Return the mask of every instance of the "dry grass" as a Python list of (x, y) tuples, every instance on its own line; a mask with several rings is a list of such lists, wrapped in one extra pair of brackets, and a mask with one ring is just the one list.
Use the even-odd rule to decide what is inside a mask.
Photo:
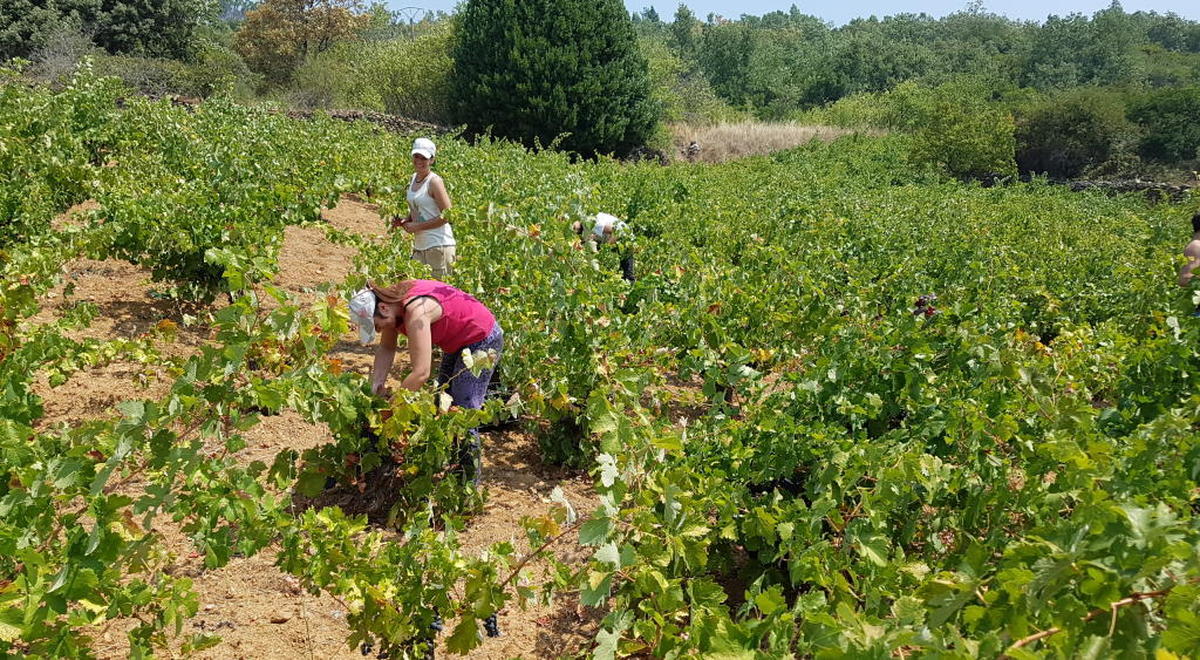
[[(807, 125), (791, 122), (741, 122), (737, 123), (725, 123), (709, 126), (697, 126), (678, 124), (671, 127), (676, 159), (712, 163), (724, 162), (750, 156), (767, 154), (807, 143), (815, 139), (828, 141), (860, 131), (827, 126)], [(689, 154), (688, 146), (694, 142), (700, 149)]]

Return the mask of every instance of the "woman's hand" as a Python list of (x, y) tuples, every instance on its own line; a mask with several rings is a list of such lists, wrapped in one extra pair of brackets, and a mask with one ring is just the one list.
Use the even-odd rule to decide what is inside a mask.
[(418, 375), (410, 374), (400, 383), (402, 388), (415, 392), (420, 390), (428, 380), (428, 378), (422, 378)]
[(406, 233), (413, 234), (419, 230), (415, 228), (416, 223), (410, 220), (402, 223), (401, 226)]
[(392, 389), (385, 384), (380, 383), (372, 385), (372, 391), (373, 395), (386, 399), (390, 399), (392, 395)]

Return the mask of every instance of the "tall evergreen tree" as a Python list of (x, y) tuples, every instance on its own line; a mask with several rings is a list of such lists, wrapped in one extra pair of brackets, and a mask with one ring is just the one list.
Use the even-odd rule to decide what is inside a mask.
[(668, 42), (678, 55), (686, 60), (695, 60), (700, 40), (701, 24), (692, 11), (685, 4), (679, 4), (670, 27), (670, 35)]
[(530, 146), (536, 140), (545, 146), (566, 133), (558, 146), (590, 156), (599, 153), (625, 154), (646, 142), (655, 127), (657, 113), (650, 99), (647, 65), (639, 51), (631, 20), (620, 0), (469, 0), (460, 16), (454, 56), (453, 87), (456, 119), (474, 131), (490, 129), (494, 135), (516, 139)]

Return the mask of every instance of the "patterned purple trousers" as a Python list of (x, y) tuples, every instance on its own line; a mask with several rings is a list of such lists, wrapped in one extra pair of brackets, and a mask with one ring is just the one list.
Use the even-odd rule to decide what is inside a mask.
[[(497, 355), (493, 368), (480, 371), (478, 375), (473, 374), (463, 363), (462, 350), (453, 353), (445, 352), (439, 370), (438, 383), (445, 384), (455, 406), (476, 409), (482, 409), (489, 383), (502, 354), (503, 348), (503, 332), (498, 322), (485, 338), (464, 348), (472, 353), (482, 350), (494, 350)], [(476, 429), (470, 429), (470, 437), (464, 439), (464, 443), (460, 450), (459, 458), (465, 474), (474, 484), (479, 485), (481, 470), (481, 443)]]

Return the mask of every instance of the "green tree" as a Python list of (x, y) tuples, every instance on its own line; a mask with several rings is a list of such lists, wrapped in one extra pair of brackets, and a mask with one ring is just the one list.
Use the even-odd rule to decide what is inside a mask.
[(1137, 26), (1115, 1), (1109, 8), (1096, 13), (1092, 20), (1077, 14), (1062, 18), (1052, 15), (1035, 35), (1023, 76), (1024, 84), (1042, 89), (1063, 88), (1085, 85), (1109, 85), (1130, 82), (1137, 77), (1136, 47), (1142, 36), (1137, 33)]
[(1016, 173), (1015, 154), (1015, 126), (1013, 118), (1006, 110), (988, 102), (989, 90), (978, 80), (964, 79), (949, 82), (932, 89), (914, 105), (914, 114), (918, 115), (910, 158), (915, 164), (934, 165), (946, 173), (959, 178), (974, 178), (992, 175), (1012, 175)]
[(1113, 90), (1082, 88), (1056, 95), (1033, 107), (1020, 119), (1016, 133), (1018, 166), (1022, 172), (1045, 173), (1055, 177), (1074, 177), (1113, 158), (1133, 139), (1136, 132), (1125, 116), (1125, 105), (1119, 94)]
[(1200, 86), (1191, 88), (1156, 90), (1147, 93), (1133, 104), (1128, 114), (1145, 132), (1140, 145), (1141, 154), (1147, 158), (1162, 161), (1175, 161), (1200, 159)]
[(460, 17), (454, 54), (453, 94), (457, 120), (478, 132), (490, 128), (493, 134), (531, 145), (536, 141), (546, 145), (561, 137), (560, 147), (587, 155), (602, 153), (624, 154), (645, 143), (657, 125), (657, 111), (650, 99), (647, 63), (639, 51), (632, 24), (620, 0), (469, 0)]
[(0, 59), (29, 56), (45, 46), (52, 34), (65, 29), (88, 34), (98, 46), (113, 54), (132, 54), (152, 57), (183, 58), (190, 54), (193, 31), (214, 8), (201, 0), (157, 0), (153, 2), (137, 0), (0, 0)]
[(284, 82), (309, 57), (326, 51), (338, 42), (351, 39), (371, 24), (372, 15), (364, 12), (359, 0), (267, 0), (246, 14), (245, 19), (233, 39), (233, 47), (243, 58), (251, 69), (263, 75), (271, 82)]
[(1144, 21), (1146, 25), (1147, 39), (1151, 42), (1159, 45), (1168, 50), (1177, 51), (1188, 51), (1190, 34), (1196, 25), (1171, 12), (1165, 15), (1158, 15), (1152, 12), (1148, 14), (1137, 12), (1133, 16)]
[(885, 91), (904, 81), (925, 75), (935, 68), (935, 57), (928, 46), (922, 43), (890, 39), (884, 36), (882, 27), (872, 21), (856, 21), (835, 33), (829, 41), (829, 46), (814, 50), (811, 65), (804, 71), (805, 89), (802, 100), (808, 104), (823, 104), (853, 93)]
[(702, 46), (698, 55), (698, 62), (708, 78), (714, 90), (722, 97), (735, 106), (747, 103), (750, 92), (748, 84), (748, 74), (754, 50), (753, 30), (748, 26), (740, 22), (707, 23), (703, 29)]
[(54, 33), (59, 30), (67, 29), (78, 32), (80, 26), (77, 17), (75, 20), (59, 11), (56, 3), (39, 0), (0, 0), (0, 61), (16, 57), (27, 57), (45, 47)]
[(701, 36), (701, 24), (695, 15), (686, 5), (680, 4), (674, 16), (674, 20), (670, 25), (670, 31), (668, 43), (683, 60), (690, 63), (694, 66), (697, 56)]
[(973, 12), (967, 11), (949, 15), (940, 20), (935, 41), (931, 46), (938, 54), (942, 74), (948, 77), (957, 74), (1001, 76), (1015, 83), (1021, 65), (1028, 56), (1030, 35), (1035, 28), (1028, 24), (1020, 24), (998, 15), (977, 11)]
[(660, 108), (662, 120), (669, 123), (681, 122), (693, 125), (709, 124), (737, 118), (737, 113), (726, 105), (712, 90), (707, 80), (701, 73), (689, 69), (685, 63), (661, 41), (643, 37), (640, 41), (641, 49), (649, 64), (652, 98)]

